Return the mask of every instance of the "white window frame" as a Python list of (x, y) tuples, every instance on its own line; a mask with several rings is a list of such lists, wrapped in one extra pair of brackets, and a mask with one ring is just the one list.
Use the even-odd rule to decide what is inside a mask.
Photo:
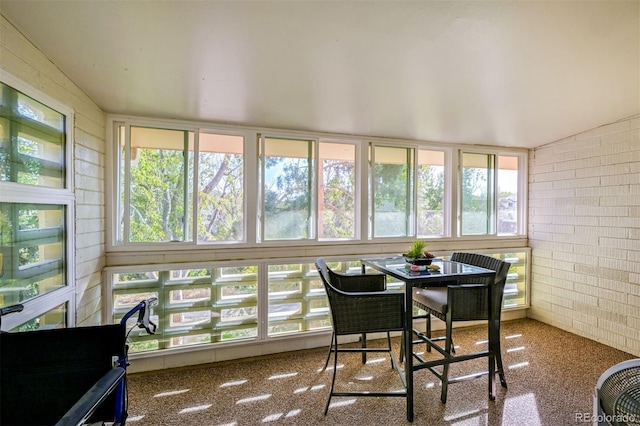
[[(527, 224), (527, 209), (528, 203), (527, 190), (528, 162), (526, 153), (517, 151), (497, 149), (493, 148), (463, 147), (458, 149), (458, 154), (456, 157), (456, 201), (457, 205), (455, 210), (452, 210), (452, 214), (455, 214), (455, 224), (456, 228), (454, 234), (458, 239), (467, 240), (485, 239), (488, 237), (495, 237), (503, 239), (518, 238), (522, 238), (526, 236)], [(463, 192), (461, 188), (462, 182), (462, 156), (467, 153), (471, 154), (494, 155), (496, 162), (494, 170), (496, 174), (493, 184), (494, 199), (492, 205), (493, 226), (494, 232), (490, 233), (474, 235), (462, 235), (462, 196)], [(516, 232), (512, 235), (499, 234), (497, 223), (498, 200), (497, 193), (498, 189), (499, 159), (500, 156), (518, 157), (518, 182), (517, 189), (518, 193), (517, 214), (517, 227)]]
[[(320, 144), (325, 143), (352, 145), (355, 147), (354, 164), (354, 171), (355, 175), (354, 190), (355, 209), (354, 216), (354, 237), (351, 239), (319, 239), (321, 223), (316, 219), (316, 236), (320, 242), (325, 242), (334, 243), (346, 241), (360, 241), (363, 235), (367, 235), (365, 228), (363, 233), (363, 222), (366, 226), (366, 220), (362, 221), (363, 211), (366, 211), (367, 204), (363, 198), (363, 194), (366, 194), (366, 179), (363, 178), (363, 164), (362, 160), (363, 152), (363, 141), (358, 139), (338, 138), (326, 138), (321, 137), (318, 141), (316, 156), (317, 160), (316, 173), (315, 203), (316, 207), (316, 218), (319, 211), (319, 189), (322, 184), (320, 181), (320, 163), (321, 159), (319, 154)], [(363, 179), (365, 188), (363, 191)]]
[(65, 275), (66, 285), (60, 288), (23, 302), (24, 311), (3, 317), (2, 322), (2, 330), (9, 330), (40, 316), (62, 304), (66, 304), (66, 324), (71, 327), (75, 325), (76, 312), (75, 299), (75, 231), (74, 208), (75, 204), (74, 185), (74, 170), (72, 153), (75, 139), (73, 133), (74, 113), (73, 109), (52, 98), (0, 68), (0, 81), (30, 97), (42, 104), (57, 111), (65, 116), (65, 188), (59, 188), (41, 187), (10, 182), (0, 181), (0, 202), (13, 203), (49, 204), (65, 206)]
[[(269, 248), (299, 246), (322, 246), (345, 242), (351, 244), (384, 243), (400, 243), (415, 240), (417, 231), (417, 219), (415, 215), (417, 207), (415, 176), (413, 188), (413, 201), (409, 236), (373, 237), (370, 185), (370, 153), (373, 145), (419, 150), (433, 150), (445, 153), (445, 205), (444, 232), (442, 236), (429, 236), (419, 237), (432, 241), (475, 241), (490, 238), (510, 239), (526, 237), (526, 195), (527, 151), (489, 146), (438, 144), (429, 142), (391, 139), (374, 137), (366, 138), (355, 135), (325, 134), (320, 132), (298, 131), (256, 127), (227, 125), (203, 122), (189, 122), (125, 116), (109, 115), (107, 119), (107, 139), (113, 146), (107, 152), (107, 192), (108, 216), (107, 225), (108, 237), (106, 242), (108, 252), (158, 252), (205, 250), (235, 247), (240, 248)], [(236, 135), (244, 137), (245, 180), (245, 241), (217, 242), (198, 243), (195, 234), (192, 242), (121, 243), (117, 241), (118, 195), (117, 179), (119, 171), (118, 148), (114, 135), (118, 122), (129, 125), (165, 129), (194, 131), (197, 146), (200, 132)], [(299, 239), (261, 240), (263, 224), (258, 216), (261, 204), (259, 158), (260, 137), (308, 140), (316, 143), (314, 163), (318, 160), (319, 144), (323, 142), (355, 144), (358, 150), (356, 161), (359, 210), (356, 216), (356, 239), (342, 241), (319, 239), (319, 224), (317, 219), (318, 187), (317, 163), (313, 176), (316, 180), (312, 196), (313, 212), (312, 237)], [(460, 236), (459, 210), (460, 206), (460, 170), (460, 152), (515, 156), (519, 157), (518, 210), (518, 232), (512, 235), (497, 234), (470, 235)], [(194, 203), (194, 224), (197, 219)]]
[[(427, 151), (436, 151), (444, 153), (444, 181), (443, 221), (443, 236), (431, 236), (419, 237), (428, 240), (435, 240), (451, 238), (453, 233), (453, 223), (455, 223), (454, 216), (450, 213), (455, 211), (455, 196), (453, 198), (454, 188), (457, 188), (454, 181), (455, 177), (453, 159), (453, 148), (447, 147), (428, 145), (419, 145), (416, 149), (416, 163), (414, 180), (416, 183), (414, 186), (415, 193), (414, 197), (415, 201), (414, 211), (417, 213), (418, 188), (417, 182), (418, 158), (418, 151), (422, 150)], [(416, 223), (413, 225), (417, 236), (417, 214), (414, 216)]]

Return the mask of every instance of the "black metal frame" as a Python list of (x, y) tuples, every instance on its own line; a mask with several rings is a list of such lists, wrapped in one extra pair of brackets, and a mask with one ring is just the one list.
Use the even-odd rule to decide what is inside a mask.
[[(126, 421), (128, 400), (127, 396), (126, 369), (128, 365), (127, 320), (137, 312), (139, 316), (135, 325), (153, 335), (156, 327), (150, 319), (150, 304), (156, 301), (155, 297), (141, 302), (125, 314), (120, 323), (100, 326), (65, 328), (9, 333), (0, 333), (0, 424), (55, 424), (59, 426), (75, 425), (101, 421), (113, 422), (114, 426), (124, 425)], [(0, 314), (19, 312), (22, 306), (12, 306), (0, 310)]]

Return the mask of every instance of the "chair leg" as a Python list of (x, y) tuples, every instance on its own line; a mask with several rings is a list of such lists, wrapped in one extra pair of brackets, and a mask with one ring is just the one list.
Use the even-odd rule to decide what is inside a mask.
[(337, 347), (337, 337), (334, 333), (332, 340), (332, 348), (335, 348), (334, 353), (334, 365), (332, 379), (329, 396), (325, 407), (324, 414), (326, 417), (330, 403), (333, 393), (337, 370), (337, 356), (338, 352)]
[[(448, 384), (448, 378), (449, 368), (450, 364), (447, 363), (443, 365), (441, 383), (442, 381), (441, 400), (442, 403), (446, 403), (447, 398)], [(451, 355), (452, 345), (452, 321), (447, 317), (446, 326), (445, 351), (449, 356)]]
[(501, 353), (497, 351), (496, 357), (497, 369), (502, 387), (507, 388), (507, 384), (505, 376), (502, 362)]
[[(431, 331), (431, 315), (427, 313), (426, 318), (426, 335), (428, 339), (431, 339), (432, 336)], [(426, 350), (427, 352), (431, 352), (431, 347), (428, 343), (426, 346)]]
[(501, 354), (500, 327), (499, 320), (496, 325), (495, 323), (494, 330), (495, 335), (494, 339), (496, 347), (494, 349), (495, 356), (496, 362), (496, 371), (499, 375), (500, 381), (502, 387), (507, 388), (507, 384), (504, 371)]
[(393, 369), (394, 367), (394, 366), (392, 354), (392, 349), (390, 333), (391, 332), (387, 331), (387, 339), (389, 351), (391, 366)]
[(327, 367), (330, 359), (331, 354), (333, 350), (333, 343), (335, 334), (334, 332), (332, 333), (331, 342), (328, 351), (327, 356), (323, 370), (326, 370)]

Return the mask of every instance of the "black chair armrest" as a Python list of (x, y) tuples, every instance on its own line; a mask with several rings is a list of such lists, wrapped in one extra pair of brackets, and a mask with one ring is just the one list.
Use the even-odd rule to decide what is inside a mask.
[(114, 390), (120, 381), (124, 379), (126, 372), (124, 368), (120, 367), (114, 367), (95, 383), (67, 412), (55, 425), (60, 426), (80, 425), (84, 423), (98, 407)]
[(492, 284), (472, 283), (474, 284), (468, 284), (452, 285), (448, 286), (448, 308), (452, 315), (454, 321), (475, 320), (490, 319), (489, 302), (489, 294)]

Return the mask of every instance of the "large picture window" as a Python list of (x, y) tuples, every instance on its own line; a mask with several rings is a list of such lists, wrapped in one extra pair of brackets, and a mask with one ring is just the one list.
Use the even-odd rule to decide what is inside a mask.
[(262, 245), (268, 247), (322, 243), (382, 241), (399, 242), (418, 238), (435, 240), (473, 238), (489, 235), (520, 238), (525, 232), (523, 194), (526, 187), (526, 152), (513, 152), (499, 149), (487, 150), (377, 139), (366, 142), (352, 137), (262, 129), (251, 129), (191, 123), (113, 117), (112, 124), (114, 139), (115, 191), (112, 208), (114, 236), (108, 244), (138, 250), (167, 244), (181, 250), (193, 246), (243, 245), (253, 248)]

